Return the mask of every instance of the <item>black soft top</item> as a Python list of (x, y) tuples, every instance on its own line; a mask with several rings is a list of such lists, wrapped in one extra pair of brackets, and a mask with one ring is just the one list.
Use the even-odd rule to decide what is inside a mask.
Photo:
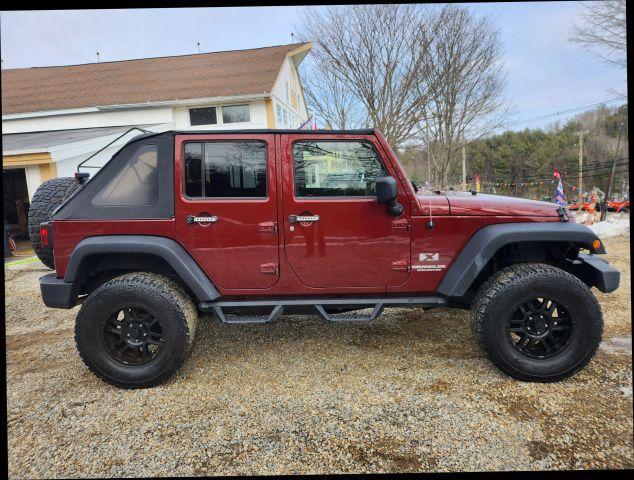
[(339, 130), (330, 130), (326, 129), (310, 130), (286, 129), (243, 129), (239, 130), (171, 130), (162, 133), (183, 134), (216, 134), (220, 135), (229, 134), (310, 134), (337, 134), (360, 135), (371, 135), (376, 133), (376, 129), (361, 129)]
[[(196, 134), (214, 135), (241, 134), (286, 134), (373, 135), (376, 129), (338, 130), (257, 129), (244, 129), (240, 130), (170, 130), (156, 133), (145, 131), (126, 142), (98, 172), (81, 188), (57, 209), (53, 215), (53, 220), (136, 219), (168, 219), (174, 215), (174, 137), (179, 134), (189, 135)], [(151, 188), (154, 193), (155, 201), (144, 204), (115, 204), (109, 205), (95, 204), (94, 197), (111, 183), (117, 181), (117, 177), (128, 164), (133, 161), (137, 152), (145, 146), (150, 146), (157, 151), (156, 166), (154, 164)], [(149, 183), (145, 186), (150, 189)]]

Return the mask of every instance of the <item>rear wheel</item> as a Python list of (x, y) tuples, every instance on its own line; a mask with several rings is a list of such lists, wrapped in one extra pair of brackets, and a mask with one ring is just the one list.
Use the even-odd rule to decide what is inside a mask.
[(28, 226), (29, 236), (34, 250), (40, 260), (50, 269), (54, 269), (54, 260), (52, 250), (48, 249), (44, 250), (41, 248), (40, 227), (41, 223), (50, 221), (53, 211), (75, 192), (81, 185), (75, 178), (67, 177), (62, 177), (49, 180), (41, 184), (34, 194), (30, 204), (28, 216)]
[(144, 273), (131, 273), (110, 280), (92, 292), (84, 302), (77, 317), (75, 329), (76, 344), (81, 357), (90, 370), (102, 379), (112, 384), (126, 388), (150, 387), (158, 384), (170, 376), (180, 367), (192, 344), (198, 316), (194, 303), (178, 283), (158, 274)]
[(577, 278), (566, 272), (553, 266), (541, 264), (517, 264), (503, 269), (484, 284), (473, 303), (471, 311), (472, 328), (478, 342), (495, 365), (509, 375), (520, 380), (547, 382), (560, 380), (569, 377), (587, 365), (596, 352), (602, 336), (603, 320), (599, 304), (589, 288)]

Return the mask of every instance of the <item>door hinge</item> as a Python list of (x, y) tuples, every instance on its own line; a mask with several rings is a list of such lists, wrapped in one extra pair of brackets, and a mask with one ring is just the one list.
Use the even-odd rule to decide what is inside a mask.
[(392, 262), (392, 269), (393, 271), (397, 271), (410, 272), (411, 270), (411, 265), (409, 260), (402, 260), (398, 261)]
[(272, 233), (277, 234), (278, 232), (278, 226), (276, 222), (269, 221), (271, 222), (265, 222), (259, 223), (258, 228), (259, 226), (259, 231), (262, 233)]
[(408, 219), (398, 219), (392, 221), (392, 229), (397, 230), (405, 230), (410, 231), (411, 225), (410, 227), (410, 223)]
[(278, 265), (275, 263), (268, 263), (264, 264), (261, 264), (261, 273), (264, 274), (277, 275), (278, 271)]

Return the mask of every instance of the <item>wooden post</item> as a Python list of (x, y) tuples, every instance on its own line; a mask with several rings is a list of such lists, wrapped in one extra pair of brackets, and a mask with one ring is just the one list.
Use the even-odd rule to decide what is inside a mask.
[(466, 182), (466, 156), (464, 139), (463, 137), (462, 150), (462, 187), (463, 191), (467, 191)]
[(587, 130), (581, 131), (575, 133), (579, 136), (579, 169), (578, 192), (578, 196), (579, 206), (583, 201), (583, 135), (587, 134), (590, 132)]

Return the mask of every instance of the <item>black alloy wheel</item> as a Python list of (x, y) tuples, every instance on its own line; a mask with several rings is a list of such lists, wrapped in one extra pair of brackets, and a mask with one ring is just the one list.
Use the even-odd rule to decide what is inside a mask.
[(558, 355), (566, 349), (570, 342), (574, 329), (575, 321), (562, 305), (548, 298), (534, 298), (520, 304), (512, 313), (506, 323), (507, 337), (514, 349), (524, 356), (533, 359), (547, 359)]
[(163, 331), (159, 319), (142, 307), (126, 307), (111, 314), (104, 323), (102, 333), (102, 339), (107, 350), (114, 360), (124, 365), (141, 366), (149, 363), (156, 358), (164, 349), (165, 340), (163, 336)]

